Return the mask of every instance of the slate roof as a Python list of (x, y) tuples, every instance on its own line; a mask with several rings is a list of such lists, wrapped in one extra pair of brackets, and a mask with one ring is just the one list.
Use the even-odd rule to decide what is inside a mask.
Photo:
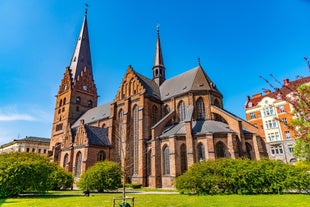
[(152, 80), (144, 76), (143, 75), (136, 72), (135, 72), (141, 83), (146, 90), (146, 94), (157, 99), (160, 99), (160, 91), (158, 85)]
[(72, 128), (78, 127), (80, 124), (80, 120), (82, 120), (83, 119), (85, 124), (87, 124), (95, 122), (99, 120), (101, 120), (110, 117), (110, 110), (111, 106), (109, 105), (112, 103), (107, 103), (102, 105), (101, 105), (91, 109), (84, 113), (72, 126)]
[(208, 85), (201, 88), (200, 90), (213, 90), (219, 93), (220, 93), (212, 82), (210, 78), (209, 78), (201, 67), (200, 65), (198, 66), (185, 72), (165, 81), (161, 84), (160, 89), (161, 100), (163, 101), (171, 98), (188, 92), (192, 90), (193, 90), (194, 85), (199, 71), (201, 70), (203, 75), (204, 75), (208, 84)]
[(49, 143), (50, 141), (50, 139), (48, 138), (37, 137), (31, 136), (28, 137), (27, 135), (25, 138), (21, 139), (15, 139), (12, 141), (23, 142), (34, 142)]
[[(229, 127), (229, 125), (222, 122), (211, 120), (206, 120), (202, 121), (193, 121), (192, 124), (192, 134), (205, 134), (220, 133), (224, 133), (233, 132)], [(164, 133), (159, 137), (161, 138), (173, 136), (179, 136), (183, 135), (183, 137), (186, 133), (185, 122), (181, 122), (176, 125), (164, 130)]]
[(85, 125), (85, 127), (88, 139), (89, 139), (89, 143), (90, 145), (105, 146), (109, 146), (111, 145), (109, 140), (107, 136), (107, 128), (102, 128), (93, 126)]

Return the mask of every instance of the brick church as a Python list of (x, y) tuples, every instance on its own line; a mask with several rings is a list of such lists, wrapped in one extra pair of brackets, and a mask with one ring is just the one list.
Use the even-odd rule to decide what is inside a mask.
[(223, 96), (199, 63), (196, 67), (174, 77), (166, 80), (166, 71), (161, 46), (159, 28), (157, 32), (154, 62), (152, 69), (154, 75), (150, 78), (139, 73), (130, 66), (126, 71), (115, 97), (111, 102), (97, 106), (98, 95), (93, 75), (86, 13), (70, 64), (65, 70), (57, 95), (51, 136), (50, 149), (53, 159), (76, 177), (80, 177), (82, 173), (97, 162), (103, 160), (111, 160), (119, 163), (126, 172), (126, 182), (137, 183), (156, 188), (168, 188), (173, 187), (173, 181), (193, 164), (205, 160), (225, 157), (236, 158), (245, 156), (254, 160), (260, 159), (266, 152), (264, 143), (257, 133), (257, 128), (223, 108)]

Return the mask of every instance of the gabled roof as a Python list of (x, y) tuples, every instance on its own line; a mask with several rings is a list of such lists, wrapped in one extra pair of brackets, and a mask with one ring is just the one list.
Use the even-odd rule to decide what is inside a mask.
[(88, 139), (89, 139), (89, 145), (105, 146), (109, 146), (111, 145), (109, 140), (107, 136), (107, 128), (102, 128), (93, 126), (85, 125), (85, 127)]
[(163, 101), (190, 91), (208, 90), (212, 90), (217, 92), (220, 93), (217, 89), (215, 85), (211, 80), (205, 73), (201, 67), (200, 65), (196, 67), (183, 73), (165, 81), (160, 87), (161, 100)]
[(78, 120), (76, 120), (72, 126), (72, 128), (78, 127), (80, 124), (80, 120), (84, 120), (85, 125), (86, 124), (89, 124), (95, 122), (99, 120), (105, 119), (110, 117), (110, 104), (112, 103), (108, 103), (101, 105), (94, 108), (90, 109), (83, 114)]
[[(205, 134), (222, 133), (226, 133), (233, 132), (229, 127), (229, 125), (225, 123), (217, 121), (211, 120), (205, 120), (203, 121), (193, 121), (192, 124), (192, 134)], [(186, 133), (185, 122), (181, 122), (176, 125), (167, 129), (164, 132), (160, 137), (161, 138), (175, 136), (185, 136)]]
[(155, 82), (139, 73), (135, 72), (135, 73), (142, 85), (146, 90), (146, 94), (153, 97), (157, 99), (160, 99), (160, 91), (158, 86)]
[(87, 15), (85, 15), (82, 26), (76, 45), (70, 64), (69, 69), (70, 67), (72, 75), (72, 79), (74, 82), (84, 69), (85, 67), (91, 71), (92, 74), (92, 65), (90, 49), (89, 37), (88, 32), (87, 19)]

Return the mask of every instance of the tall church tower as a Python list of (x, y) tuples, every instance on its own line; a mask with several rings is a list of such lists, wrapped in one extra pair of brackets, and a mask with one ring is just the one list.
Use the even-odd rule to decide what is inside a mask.
[(92, 108), (97, 106), (97, 90), (93, 78), (91, 57), (87, 21), (87, 10), (86, 10), (82, 26), (76, 45), (69, 67), (66, 68), (63, 78), (59, 87), (58, 93), (56, 96), (56, 104), (54, 114), (54, 120), (52, 128), (52, 133), (51, 137), (50, 148), (53, 152), (54, 159), (57, 160), (57, 155), (61, 147), (61, 143), (63, 142), (64, 134), (69, 130), (71, 126), (83, 113)]
[(154, 61), (154, 65), (152, 69), (153, 71), (153, 82), (154, 80), (159, 87), (165, 80), (165, 70), (163, 58), (160, 41), (160, 36), (159, 25), (157, 28), (157, 37), (155, 53)]

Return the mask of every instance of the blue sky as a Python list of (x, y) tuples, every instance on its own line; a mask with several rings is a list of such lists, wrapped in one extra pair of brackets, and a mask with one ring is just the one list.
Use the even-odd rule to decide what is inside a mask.
[[(161, 39), (167, 79), (197, 66), (199, 56), (203, 68), (224, 95), (224, 108), (244, 119), (244, 107), (246, 96), (261, 92), (267, 85), (259, 76), (268, 77), (271, 72), (281, 81), (285, 78), (295, 79), (297, 75), (309, 76), (303, 56), (310, 56), (310, 0), (304, 0), (190, 0), (158, 0), (154, 1), (136, 0), (127, 1), (123, 0), (104, 1), (98, 0), (89, 0), (88, 20), (94, 77), (99, 96), (99, 105), (113, 100), (128, 65), (132, 65), (135, 70), (151, 78), (156, 36), (156, 25), (160, 24)], [(15, 139), (30, 136), (50, 137), (57, 91), (65, 69), (69, 64), (81, 26), (84, 14), (84, 1), (71, 0), (0, 0), (0, 7), (0, 95), (0, 145)]]

